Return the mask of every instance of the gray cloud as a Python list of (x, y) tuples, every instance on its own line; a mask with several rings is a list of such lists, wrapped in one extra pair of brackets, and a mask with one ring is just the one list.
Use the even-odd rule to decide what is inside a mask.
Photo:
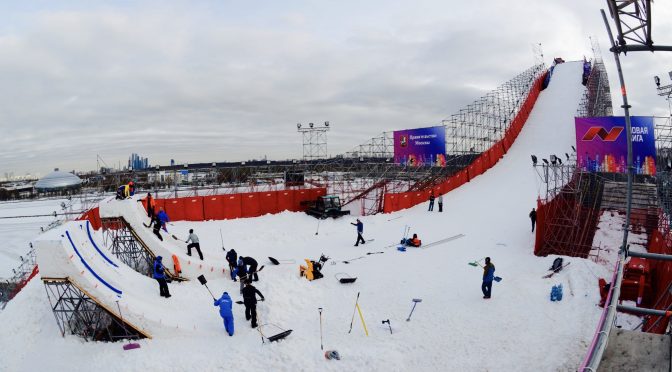
[[(96, 153), (111, 164), (124, 163), (131, 152), (141, 153), (155, 163), (167, 163), (171, 157), (180, 162), (238, 160), (268, 156), (272, 158), (291, 158), (300, 156), (300, 137), (294, 131), (296, 122), (331, 120), (330, 153), (341, 153), (384, 131), (429, 124), (434, 124), (534, 63), (530, 45), (542, 42), (547, 63), (554, 55), (576, 60), (590, 55), (589, 34), (598, 36), (610, 75), (616, 106), (619, 90), (598, 5), (583, 1), (541, 2), (518, 1), (494, 4), (484, 0), (454, 4), (430, 0), (403, 4), (383, 2), (305, 2), (238, 4), (185, 2), (95, 6), (86, 3), (25, 9), (0, 4), (0, 12), (7, 19), (0, 31), (0, 173), (46, 172), (52, 168), (87, 170), (95, 168)], [(623, 59), (634, 114), (667, 114), (666, 103), (655, 94), (652, 77), (672, 69), (671, 54), (632, 53)], [(654, 4), (656, 42), (672, 43), (672, 28), (666, 22), (672, 11)]]

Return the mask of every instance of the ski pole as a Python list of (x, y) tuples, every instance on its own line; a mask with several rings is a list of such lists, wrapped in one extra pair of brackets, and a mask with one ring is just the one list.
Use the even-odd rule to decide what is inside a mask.
[(324, 310), (320, 307), (321, 308), (318, 308), (320, 320), (320, 334), (321, 350), (323, 350), (323, 337), (322, 320), (322, 310)]
[(348, 333), (351, 333), (354, 321), (355, 313), (357, 309), (359, 296), (360, 296), (360, 292), (358, 292), (356, 300), (355, 307), (353, 310), (353, 313), (351, 321), (350, 328)]
[(226, 251), (223, 241), (222, 231), (220, 227), (219, 231), (220, 233), (220, 237), (222, 245), (222, 249), (225, 251)]
[(318, 235), (319, 234), (319, 230), (321, 219), (318, 219), (318, 223), (317, 228), (315, 235)]

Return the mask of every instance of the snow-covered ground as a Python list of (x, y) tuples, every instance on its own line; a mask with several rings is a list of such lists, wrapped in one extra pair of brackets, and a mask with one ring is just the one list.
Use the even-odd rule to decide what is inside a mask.
[[(592, 338), (600, 313), (597, 277), (608, 277), (609, 269), (588, 260), (565, 258), (574, 263), (550, 279), (542, 279), (554, 258), (533, 256), (534, 235), (530, 231), (528, 213), (535, 204), (539, 186), (529, 160), (530, 154), (545, 157), (550, 154), (568, 152), (574, 141), (574, 113), (582, 92), (580, 62), (557, 65), (550, 87), (541, 94), (526, 126), (509, 152), (494, 168), (444, 197), (444, 213), (426, 212), (427, 204), (392, 214), (364, 217), (364, 237), (376, 240), (353, 248), (356, 235), (352, 218), (322, 221), (316, 236), (318, 221), (303, 214), (287, 212), (250, 219), (175, 223), (169, 227), (176, 236), (185, 236), (190, 227), (199, 235), (205, 259), (223, 259), (221, 230), (225, 247), (256, 258), (265, 267), (256, 286), (268, 299), (259, 305), (260, 323), (272, 323), (295, 331), (285, 341), (262, 345), (259, 334), (244, 321), (243, 306), (235, 305), (236, 335), (227, 336), (208, 292), (196, 281), (170, 284), (172, 299), (159, 299), (157, 284), (148, 278), (130, 274), (125, 286), (139, 285), (133, 290), (144, 291), (148, 302), (156, 303), (166, 329), (151, 340), (140, 341), (141, 349), (124, 351), (119, 343), (86, 343), (73, 336), (61, 338), (41, 282), (33, 280), (0, 315), (4, 336), (0, 338), (0, 358), (3, 370), (142, 371), (157, 369), (170, 371), (258, 369), (272, 371), (568, 371), (578, 366)], [(425, 249), (410, 249), (405, 253), (388, 246), (399, 241), (406, 225), (426, 243), (461, 233), (466, 237)], [(492, 300), (484, 300), (480, 289), (482, 270), (467, 264), (490, 255), (503, 282), (494, 284)], [(316, 259), (323, 253), (331, 258), (323, 270), (324, 278), (310, 282), (298, 276), (298, 266), (304, 258)], [(226, 290), (238, 301), (238, 284), (217, 276), (207, 283), (216, 295)], [(320, 348), (319, 306), (323, 308), (324, 346), (341, 352), (342, 361), (326, 361)], [(370, 334), (367, 338), (357, 315), (352, 333), (348, 333), (357, 293), (362, 293), (359, 302)], [(561, 283), (566, 290), (562, 302), (549, 301), (550, 286)], [(353, 285), (342, 285), (333, 278), (340, 271), (359, 278)], [(130, 314), (141, 305), (122, 297), (120, 303)], [(293, 264), (271, 266), (266, 257), (297, 261)], [(414, 298), (421, 298), (410, 323), (406, 321)], [(390, 319), (393, 335), (380, 321)], [(346, 264), (342, 261), (365, 257)]]
[[(0, 246), (0, 279), (7, 279), (12, 277), (12, 269), (16, 268), (21, 262), (20, 257), (25, 257), (27, 252), (30, 250), (29, 243), (34, 237), (40, 233), (40, 229), (45, 227), (57, 219), (52, 216), (45, 217), (17, 218), (0, 218), (0, 236), (2, 243)], [(0, 203), (0, 217), (9, 217), (51, 214), (55, 212), (62, 213), (61, 203), (67, 203), (67, 199), (44, 199), (46, 200), (11, 202)]]

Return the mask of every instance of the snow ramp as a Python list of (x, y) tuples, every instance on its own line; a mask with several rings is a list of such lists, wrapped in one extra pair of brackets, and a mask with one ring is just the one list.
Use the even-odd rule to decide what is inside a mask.
[[(125, 265), (112, 255), (104, 244), (101, 232), (93, 230), (88, 221), (73, 221), (42, 235), (34, 242), (37, 252), (37, 261), (40, 268), (40, 276), (46, 286), (52, 308), (55, 314), (64, 314), (65, 321), (60, 325), (64, 335), (67, 329), (77, 334), (85, 324), (89, 329), (93, 323), (105, 330), (114, 318), (120, 324), (125, 322), (128, 333), (135, 333), (142, 338), (150, 338), (156, 335), (172, 334), (177, 330), (189, 330), (202, 327), (193, 318), (194, 313), (189, 314), (189, 296), (185, 296), (185, 303), (178, 303), (172, 299), (166, 299), (158, 296), (158, 283), (153, 279), (138, 273)], [(96, 317), (101, 319), (97, 322), (89, 320), (83, 321), (78, 325), (78, 317)], [(180, 292), (184, 289), (171, 285), (171, 289)], [(81, 306), (88, 306), (85, 316)], [(96, 339), (90, 334), (80, 335)], [(194, 310), (198, 313), (204, 310), (202, 305), (200, 311)], [(93, 309), (97, 304), (101, 309)]]
[(133, 199), (117, 200), (110, 198), (100, 203), (100, 216), (104, 226), (106, 220), (118, 220), (128, 228), (133, 236), (141, 246), (145, 248), (152, 257), (160, 256), (164, 258), (163, 262), (169, 270), (172, 276), (175, 272), (175, 268), (171, 258), (174, 254), (179, 260), (181, 268), (181, 277), (192, 281), (200, 275), (204, 275), (209, 278), (216, 278), (228, 276), (228, 263), (225, 258), (225, 252), (218, 256), (206, 255), (204, 260), (200, 260), (196, 251), (192, 248), (192, 256), (187, 256), (186, 236), (174, 236), (179, 239), (173, 239), (174, 232), (171, 232), (171, 226), (167, 226), (168, 232), (161, 230), (163, 242), (148, 227), (150, 220), (140, 200), (137, 196)]

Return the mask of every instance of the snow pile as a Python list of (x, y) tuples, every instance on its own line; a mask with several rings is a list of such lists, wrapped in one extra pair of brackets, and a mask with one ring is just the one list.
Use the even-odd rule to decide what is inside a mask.
[[(259, 333), (244, 321), (242, 305), (234, 305), (236, 334), (232, 337), (227, 336), (208, 292), (196, 281), (170, 284), (171, 299), (159, 298), (157, 283), (151, 279), (130, 273), (119, 273), (119, 285), (130, 293), (121, 299), (131, 313), (160, 314), (166, 326), (159, 329), (155, 339), (141, 341), (142, 349), (124, 352), (119, 343), (84, 343), (70, 335), (61, 339), (40, 282), (33, 281), (0, 316), (0, 320), (14, 336), (0, 338), (0, 358), (10, 370), (94, 370), (117, 371), (162, 369), (175, 370), (230, 370), (247, 367), (276, 371), (369, 371), (374, 370), (397, 371), (475, 370), (482, 371), (550, 371), (575, 369), (590, 342), (601, 311), (596, 276), (608, 276), (607, 268), (584, 259), (565, 258), (573, 264), (549, 279), (542, 279), (555, 257), (538, 258), (532, 255), (534, 243), (528, 216), (538, 194), (537, 176), (531, 166), (530, 154), (546, 158), (549, 154), (569, 152), (574, 140), (574, 112), (581, 96), (581, 62), (557, 65), (550, 87), (542, 93), (515, 145), (494, 168), (444, 197), (444, 213), (426, 212), (427, 204), (389, 215), (364, 217), (364, 237), (375, 240), (353, 248), (356, 236), (352, 218), (322, 221), (316, 236), (318, 221), (303, 214), (290, 212), (250, 219), (176, 223), (168, 228), (178, 236), (185, 236), (190, 227), (199, 235), (206, 262), (224, 260), (220, 229), (226, 249), (235, 248), (239, 254), (253, 256), (265, 267), (256, 286), (268, 300), (259, 304), (260, 324), (272, 323), (295, 332), (282, 342), (262, 345)], [(492, 300), (484, 300), (480, 289), (482, 270), (467, 264), (490, 255), (503, 282), (494, 284)], [(462, 238), (428, 248), (398, 252), (392, 245), (400, 240), (406, 225), (426, 243), (463, 233)], [(323, 253), (331, 258), (323, 270), (324, 278), (310, 282), (298, 276), (298, 266), (304, 258), (316, 259)], [(220, 275), (206, 276), (215, 295), (227, 291), (239, 301), (238, 284)], [(320, 348), (319, 307), (323, 308), (325, 349), (338, 349), (342, 361), (326, 361)], [(357, 315), (352, 333), (348, 333), (358, 291), (361, 295), (359, 302), (370, 334), (367, 338)], [(562, 283), (566, 294), (561, 302), (549, 301), (551, 286)], [(333, 276), (341, 271), (359, 278), (353, 285), (341, 285)], [(186, 245), (164, 238), (165, 249), (183, 254)], [(266, 257), (296, 261), (292, 264), (271, 266)], [(405, 321), (412, 307), (412, 298), (422, 298), (410, 322)], [(390, 319), (393, 335), (381, 320)], [(272, 326), (263, 329), (272, 334)]]

